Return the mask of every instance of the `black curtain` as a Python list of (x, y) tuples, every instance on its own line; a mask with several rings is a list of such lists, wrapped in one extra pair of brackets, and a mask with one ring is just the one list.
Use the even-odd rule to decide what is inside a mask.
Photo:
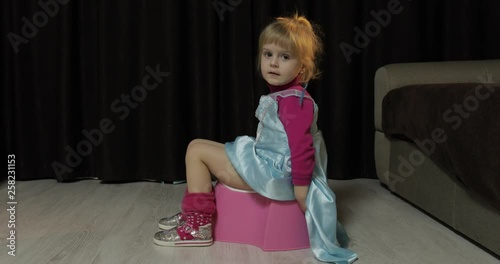
[(323, 131), (329, 154), (328, 174), (331, 179), (375, 178), (373, 146), (373, 80), (376, 69), (388, 63), (430, 61), (490, 59), (500, 59), (500, 25), (496, 20), (500, 4), (493, 0), (472, 1), (390, 0), (327, 1), (285, 0), (266, 1), (246, 0), (135, 1), (32, 0), (18, 1), (8, 0), (1, 3), (2, 22), (1, 63), (2, 104), (1, 113), (4, 126), (0, 135), (7, 154), (16, 154), (16, 180), (54, 178), (62, 182), (94, 177), (107, 182), (118, 181), (153, 180), (170, 182), (185, 179), (184, 156), (187, 145), (193, 138), (205, 138), (221, 142), (232, 141), (237, 135), (255, 135), (257, 123), (254, 114), (260, 95), (267, 93), (267, 89), (256, 71), (257, 38), (260, 32), (274, 17), (299, 11), (322, 28), (325, 52), (321, 65), (323, 78), (310, 83), (310, 92), (320, 107), (319, 127)]

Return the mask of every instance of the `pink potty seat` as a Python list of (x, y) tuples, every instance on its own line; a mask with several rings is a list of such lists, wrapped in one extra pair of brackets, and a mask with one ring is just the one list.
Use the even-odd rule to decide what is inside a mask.
[(256, 246), (260, 248), (264, 251), (278, 251), (304, 249), (310, 247), (306, 222), (304, 214), (296, 201), (277, 201), (269, 199), (253, 191), (248, 191), (232, 188), (221, 183), (217, 183), (215, 187), (215, 192), (216, 206), (217, 210), (214, 218), (213, 233), (215, 241), (248, 244)]

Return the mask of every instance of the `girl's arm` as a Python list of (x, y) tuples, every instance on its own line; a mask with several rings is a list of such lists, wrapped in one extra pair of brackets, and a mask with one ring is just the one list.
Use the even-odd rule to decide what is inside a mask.
[(311, 181), (312, 175), (314, 168), (314, 156), (315, 150), (313, 146), (313, 139), (310, 131), (314, 115), (314, 108), (313, 101), (308, 99), (304, 99), (302, 105), (299, 104), (299, 98), (291, 95), (290, 97), (280, 98), (278, 102), (279, 104), (279, 116), (287, 134), (291, 156), (292, 182), (294, 184), (295, 195), (302, 209), (305, 210), (305, 198), (307, 194), (308, 187)]
[(305, 212), (307, 208), (306, 205), (306, 199), (309, 188), (309, 186), (300, 186), (296, 185), (295, 187), (294, 185), (294, 191), (296, 199), (302, 211)]

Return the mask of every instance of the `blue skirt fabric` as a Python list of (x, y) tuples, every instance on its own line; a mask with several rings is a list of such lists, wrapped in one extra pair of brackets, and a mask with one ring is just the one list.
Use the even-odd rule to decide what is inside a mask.
[[(284, 201), (295, 200), (291, 174), (290, 151), (288, 145), (288, 139), (283, 125), (278, 116), (278, 108), (276, 97), (301, 96), (301, 92), (296, 90), (286, 90), (261, 97), (256, 113), (259, 123), (256, 138), (245, 136), (238, 137), (233, 141), (225, 144), (226, 153), (231, 163), (237, 172), (254, 191), (270, 199)], [(321, 261), (342, 264), (353, 263), (357, 258), (357, 254), (346, 248), (348, 244), (349, 239), (343, 227), (337, 220), (337, 213), (335, 195), (328, 185), (326, 176), (327, 158), (326, 148), (322, 135), (317, 126), (318, 107), (314, 103), (314, 119), (311, 129), (315, 150), (315, 166), (312, 179), (306, 199), (307, 210), (305, 214), (311, 247), (316, 258)], [(305, 100), (312, 100), (310, 96), (305, 96)]]

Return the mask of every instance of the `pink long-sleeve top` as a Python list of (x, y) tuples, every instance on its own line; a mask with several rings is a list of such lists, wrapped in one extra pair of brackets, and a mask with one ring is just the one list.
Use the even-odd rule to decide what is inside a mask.
[[(277, 97), (279, 117), (283, 125), (288, 138), (288, 142), (291, 156), (292, 181), (293, 185), (300, 186), (305, 186), (310, 184), (314, 167), (314, 159), (315, 149), (313, 145), (313, 139), (310, 131), (314, 116), (314, 108), (313, 101), (305, 98), (304, 99), (301, 106), (299, 97), (294, 96), (284, 97), (285, 98)], [(282, 91), (288, 89), (296, 89), (300, 91), (304, 89), (296, 78), (291, 82), (282, 86), (273, 86), (267, 83), (271, 93)], [(308, 95), (307, 90), (304, 94)]]

